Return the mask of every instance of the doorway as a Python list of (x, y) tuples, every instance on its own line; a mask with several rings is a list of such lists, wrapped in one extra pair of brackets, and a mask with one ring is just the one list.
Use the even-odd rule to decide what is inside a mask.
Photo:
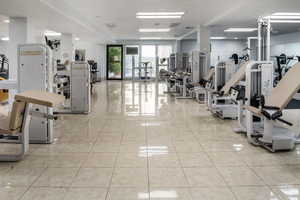
[(123, 46), (121, 45), (107, 45), (107, 79), (110, 80), (123, 80)]

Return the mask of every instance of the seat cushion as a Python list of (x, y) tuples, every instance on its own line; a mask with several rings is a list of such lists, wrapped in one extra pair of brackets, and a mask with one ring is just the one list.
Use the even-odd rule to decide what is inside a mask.
[(11, 134), (13, 133), (9, 128), (10, 117), (8, 115), (4, 115), (0, 114), (0, 134)]
[(12, 109), (10, 116), (9, 129), (12, 130), (20, 130), (22, 127), (24, 116), (26, 103), (21, 101), (14, 101)]

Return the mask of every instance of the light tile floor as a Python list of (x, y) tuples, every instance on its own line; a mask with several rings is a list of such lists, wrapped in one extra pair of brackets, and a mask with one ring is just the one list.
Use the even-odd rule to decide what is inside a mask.
[(232, 130), (236, 122), (216, 119), (207, 111), (205, 106), (190, 100), (176, 100), (163, 92), (166, 90), (165, 84), (123, 82), (115, 81), (101, 83), (96, 86), (93, 96), (92, 114), (88, 115), (65, 115), (55, 122), (55, 143), (50, 145), (31, 145), (30, 154), (22, 161), (18, 163), (0, 163), (0, 199), (7, 200), (289, 200), (295, 200), (300, 199), (300, 148), (290, 152), (272, 154), (260, 148), (248, 144), (245, 136), (236, 134)]

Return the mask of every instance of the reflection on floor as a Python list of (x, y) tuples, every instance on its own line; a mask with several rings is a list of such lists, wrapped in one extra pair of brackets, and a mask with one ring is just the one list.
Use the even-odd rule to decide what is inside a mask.
[(175, 100), (162, 92), (166, 89), (164, 84), (121, 82), (116, 81), (102, 83), (96, 86), (93, 101), (93, 112), (89, 115), (62, 116), (60, 120), (56, 122), (56, 143), (51, 145), (31, 145), (31, 153), (20, 163), (0, 163), (0, 199), (7, 200), (144, 200), (254, 200), (300, 199), (300, 148), (292, 152), (271, 154), (262, 149), (249, 145), (244, 136), (233, 133), (234, 122), (219, 120), (211, 116), (204, 106), (190, 100)]

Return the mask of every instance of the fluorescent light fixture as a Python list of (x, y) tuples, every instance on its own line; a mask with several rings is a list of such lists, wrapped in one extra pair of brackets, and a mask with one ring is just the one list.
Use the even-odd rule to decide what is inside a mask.
[(9, 37), (2, 37), (1, 40), (4, 41), (9, 41)]
[(159, 37), (140, 37), (140, 40), (160, 40), (163, 38)]
[(291, 16), (287, 15), (289, 16), (268, 16), (265, 18), (270, 19), (300, 19), (300, 15), (298, 16)]
[(2, 21), (5, 23), (10, 23), (10, 20), (8, 19)]
[(46, 30), (44, 33), (45, 36), (61, 36), (61, 33), (59, 33), (54, 31)]
[(184, 15), (184, 12), (139, 12), (135, 14), (138, 16), (175, 16), (180, 15), (178, 16), (182, 15), (180, 16)]
[(225, 32), (250, 32), (257, 31), (257, 28), (229, 28), (225, 30), (223, 31)]
[(211, 40), (219, 40), (228, 39), (226, 37), (210, 37)]
[(300, 23), (300, 20), (272, 20), (269, 22), (274, 23)]
[(170, 30), (170, 28), (163, 28), (159, 29), (139, 29), (139, 32), (169, 32)]
[(183, 16), (176, 15), (178, 16), (136, 16), (136, 18), (141, 19), (179, 19)]
[(74, 39), (75, 41), (79, 41), (81, 39), (79, 37), (75, 37)]
[(234, 37), (235, 41), (236, 40), (240, 39), (238, 37)]
[(275, 16), (300, 16), (300, 13), (285, 12), (278, 12), (271, 15)]

